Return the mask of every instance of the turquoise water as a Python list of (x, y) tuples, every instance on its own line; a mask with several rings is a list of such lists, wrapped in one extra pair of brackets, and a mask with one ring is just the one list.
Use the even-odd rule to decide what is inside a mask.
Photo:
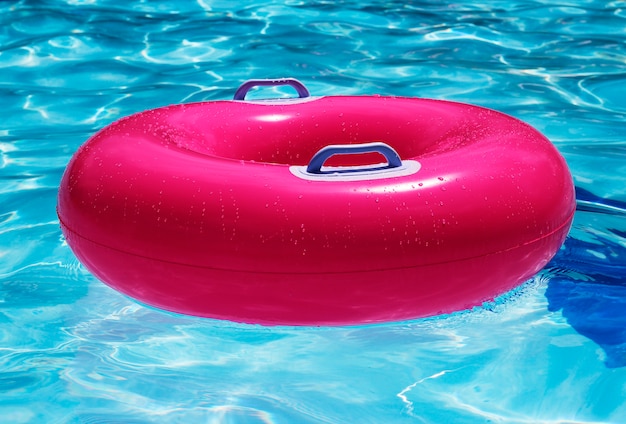
[[(187, 2), (25, 0), (0, 3), (0, 374), (0, 423), (626, 423), (626, 90), (626, 1), (507, 1), (442, 3), (435, 1), (239, 2), (202, 0)], [(94, 131), (125, 115), (166, 104), (230, 98), (243, 79), (291, 76), (303, 80), (314, 95), (351, 94), (407, 95), (464, 101), (497, 109), (528, 121), (552, 140), (570, 164), (577, 188), (578, 209), (571, 233), (559, 254), (539, 276), (491, 305), (455, 315), (385, 325), (336, 328), (269, 328), (179, 316), (143, 307), (98, 282), (79, 265), (62, 238), (55, 211), (58, 182), (71, 155)]]

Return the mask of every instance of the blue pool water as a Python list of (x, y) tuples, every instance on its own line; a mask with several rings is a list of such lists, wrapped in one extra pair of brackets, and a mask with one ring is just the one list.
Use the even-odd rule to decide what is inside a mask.
[[(26, 0), (0, 3), (0, 393), (0, 423), (625, 423), (626, 413), (626, 1), (504, 1), (447, 3), (436, 1), (198, 1)], [(180, 316), (142, 307), (97, 281), (79, 265), (62, 238), (55, 211), (58, 182), (71, 155), (94, 131), (125, 115), (166, 104), (230, 98), (243, 79), (291, 76), (303, 80), (315, 95), (350, 94), (406, 95), (463, 101), (490, 107), (521, 118), (547, 135), (567, 159), (576, 182), (578, 205), (574, 226), (563, 248), (543, 272), (517, 290), (482, 308), (449, 316), (375, 326), (332, 328), (271, 328)]]

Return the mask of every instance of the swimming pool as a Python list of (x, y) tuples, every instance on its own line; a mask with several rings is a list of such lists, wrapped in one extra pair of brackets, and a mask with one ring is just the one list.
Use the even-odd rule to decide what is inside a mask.
[[(626, 422), (626, 209), (625, 70), (626, 2), (587, 2), (495, 1), (481, 4), (426, 2), (246, 2), (143, 2), (26, 0), (0, 6), (0, 86), (3, 109), (0, 127), (0, 423), (199, 422), (250, 423), (388, 422), (616, 423)], [(70, 155), (95, 131), (120, 117), (145, 109), (175, 103), (229, 98), (243, 79), (292, 76), (304, 81), (314, 94), (371, 94), (431, 97), (474, 103), (517, 116), (548, 135), (568, 161), (577, 187), (578, 209), (572, 230), (562, 250), (541, 275), (493, 303), (472, 311), (435, 318), (373, 326), (329, 328), (261, 327), (180, 316), (142, 307), (98, 282), (81, 267), (63, 241), (55, 211), (57, 187)]]

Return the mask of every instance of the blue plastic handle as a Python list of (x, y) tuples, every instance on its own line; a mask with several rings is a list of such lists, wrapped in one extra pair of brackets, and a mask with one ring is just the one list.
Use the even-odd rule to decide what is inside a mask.
[(277, 86), (288, 85), (294, 88), (300, 98), (309, 97), (310, 94), (307, 88), (299, 80), (292, 78), (283, 78), (279, 79), (252, 79), (244, 82), (236, 91), (233, 100), (244, 100), (246, 95), (251, 88), (258, 86)]
[(333, 173), (337, 170), (329, 171), (321, 171), (323, 165), (331, 156), (339, 154), (351, 154), (378, 153), (382, 154), (387, 160), (387, 165), (382, 167), (378, 164), (371, 167), (348, 167), (341, 172), (370, 172), (374, 170), (396, 168), (402, 166), (402, 162), (400, 157), (396, 151), (390, 146), (381, 142), (346, 145), (329, 145), (319, 150), (311, 159), (306, 169), (307, 173), (316, 174)]

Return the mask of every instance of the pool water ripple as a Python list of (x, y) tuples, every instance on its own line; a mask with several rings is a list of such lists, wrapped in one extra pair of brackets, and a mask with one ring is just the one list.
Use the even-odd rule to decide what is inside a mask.
[[(442, 3), (438, 1), (297, 1), (254, 0), (249, 2), (211, 1), (22, 0), (0, 3), (0, 288), (0, 423), (171, 423), (182, 422), (235, 423), (480, 423), (626, 423), (626, 315), (626, 174), (624, 124), (626, 117), (626, 2), (593, 0), (552, 2), (540, 0)], [(55, 212), (57, 188), (67, 161), (78, 147), (97, 130), (126, 115), (169, 104), (230, 98), (245, 79), (291, 76), (302, 80), (315, 95), (374, 94), (438, 98), (479, 104), (519, 117), (539, 129), (555, 143), (570, 165), (577, 188), (578, 209), (572, 230), (561, 251), (542, 273), (518, 289), (472, 311), (414, 321), (372, 326), (329, 328), (262, 327), (173, 315), (139, 305), (100, 283), (79, 264), (63, 240)], [(290, 89), (276, 89), (270, 95), (290, 96)]]

